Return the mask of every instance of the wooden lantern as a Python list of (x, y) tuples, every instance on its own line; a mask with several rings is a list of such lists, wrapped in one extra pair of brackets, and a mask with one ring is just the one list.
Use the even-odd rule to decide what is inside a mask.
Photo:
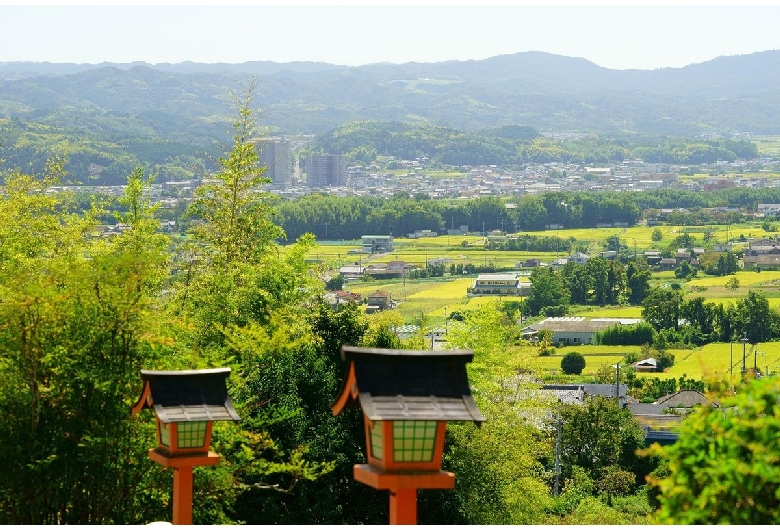
[(146, 408), (152, 408), (156, 416), (157, 437), (158, 447), (149, 450), (150, 459), (174, 471), (173, 494), (173, 524), (192, 524), (192, 468), (196, 466), (215, 465), (219, 462), (219, 455), (209, 451), (213, 422), (223, 420), (237, 421), (241, 419), (233, 408), (228, 395), (226, 381), (230, 372), (229, 368), (212, 369), (173, 371), (161, 371), (141, 370), (143, 389), (139, 399), (132, 409), (133, 415)]
[(477, 408), (470, 391), (465, 365), (473, 359), (472, 350), (399, 350), (342, 346), (342, 357), (348, 364), (347, 373), (338, 398), (331, 409), (335, 416), (348, 406), (359, 405), (363, 410), (367, 463), (354, 466), (354, 479), (373, 487), (390, 490), (390, 524), (416, 524), (416, 489), (449, 489), (455, 486), (454, 474), (440, 470), (447, 421), (474, 421), (477, 425), (486, 420)]

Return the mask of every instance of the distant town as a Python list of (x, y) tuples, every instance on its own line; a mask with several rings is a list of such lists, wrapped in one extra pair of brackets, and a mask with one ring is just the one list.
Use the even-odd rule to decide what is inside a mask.
[[(709, 191), (737, 187), (754, 188), (779, 186), (780, 181), (760, 176), (780, 170), (780, 161), (771, 157), (696, 165), (695, 172), (710, 175), (706, 178), (688, 179), (680, 177), (694, 174), (691, 166), (648, 163), (638, 160), (626, 160), (619, 164), (598, 167), (553, 162), (541, 164), (527, 164), (523, 170), (506, 169), (496, 165), (433, 168), (426, 157), (400, 161), (388, 156), (385, 168), (377, 165), (347, 167), (346, 155), (310, 155), (303, 160), (303, 169), (291, 153), (289, 140), (271, 139), (262, 142), (261, 159), (267, 169), (266, 175), (272, 182), (265, 187), (280, 197), (292, 199), (316, 192), (337, 196), (370, 196), (390, 198), (400, 191), (413, 195), (422, 194), (432, 199), (457, 198), (472, 198), (490, 196), (518, 196), (560, 191), (643, 191), (664, 188), (674, 188), (695, 191)], [(172, 207), (176, 199), (189, 197), (202, 180), (160, 181), (153, 185), (154, 196)], [(92, 190), (112, 195), (120, 194), (124, 186), (74, 186), (78, 190)], [(444, 178), (437, 176), (444, 172), (462, 175)]]

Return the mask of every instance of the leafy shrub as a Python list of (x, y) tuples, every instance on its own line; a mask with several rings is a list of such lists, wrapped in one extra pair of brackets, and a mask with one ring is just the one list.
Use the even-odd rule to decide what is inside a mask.
[(586, 362), (584, 357), (580, 352), (573, 351), (566, 354), (561, 361), (561, 368), (563, 372), (570, 375), (574, 374), (579, 375), (586, 366)]
[(548, 306), (543, 308), (542, 312), (543, 316), (550, 317), (558, 317), (565, 316), (569, 308), (565, 305), (559, 305), (557, 306)]
[(664, 350), (659, 350), (656, 359), (656, 365), (658, 370), (662, 371), (669, 367), (674, 366), (675, 358), (674, 354)]

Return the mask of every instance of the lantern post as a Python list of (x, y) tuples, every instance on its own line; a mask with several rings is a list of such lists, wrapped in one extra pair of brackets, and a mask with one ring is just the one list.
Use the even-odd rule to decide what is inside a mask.
[(219, 461), (219, 455), (209, 450), (213, 421), (225, 420), (236, 421), (240, 420), (231, 403), (227, 393), (226, 380), (230, 372), (229, 368), (198, 370), (166, 371), (140, 370), (144, 385), (140, 398), (131, 411), (135, 414), (146, 408), (152, 408), (156, 415), (157, 438), (158, 446), (148, 451), (150, 459), (167, 468), (173, 468), (173, 525), (192, 525), (193, 467), (217, 465)]
[(447, 421), (472, 421), (479, 425), (486, 420), (477, 408), (470, 391), (465, 365), (473, 360), (473, 350), (404, 350), (342, 346), (342, 359), (348, 363), (346, 375), (339, 395), (331, 410), (335, 416), (348, 406), (360, 406), (363, 411), (367, 464), (354, 464), (353, 472), (355, 480), (377, 489), (390, 490), (390, 524), (417, 524), (417, 489), (452, 489), (455, 485), (455, 474), (441, 469)]

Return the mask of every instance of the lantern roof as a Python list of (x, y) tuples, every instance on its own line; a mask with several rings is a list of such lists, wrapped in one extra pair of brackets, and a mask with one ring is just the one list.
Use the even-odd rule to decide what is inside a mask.
[(470, 391), (465, 364), (473, 360), (473, 350), (449, 350), (443, 351), (421, 350), (405, 350), (343, 346), (341, 350), (342, 359), (349, 363), (347, 373), (337, 400), (332, 407), (335, 416), (347, 406), (360, 406), (367, 418), (373, 421), (394, 420), (473, 421), (478, 424), (486, 420), (477, 408)]
[(144, 385), (142, 393), (132, 410), (134, 414), (145, 408), (153, 408), (161, 423), (229, 420), (234, 421), (241, 420), (233, 407), (227, 392), (226, 381), (231, 368), (216, 368), (212, 369), (169, 371), (140, 370)]

